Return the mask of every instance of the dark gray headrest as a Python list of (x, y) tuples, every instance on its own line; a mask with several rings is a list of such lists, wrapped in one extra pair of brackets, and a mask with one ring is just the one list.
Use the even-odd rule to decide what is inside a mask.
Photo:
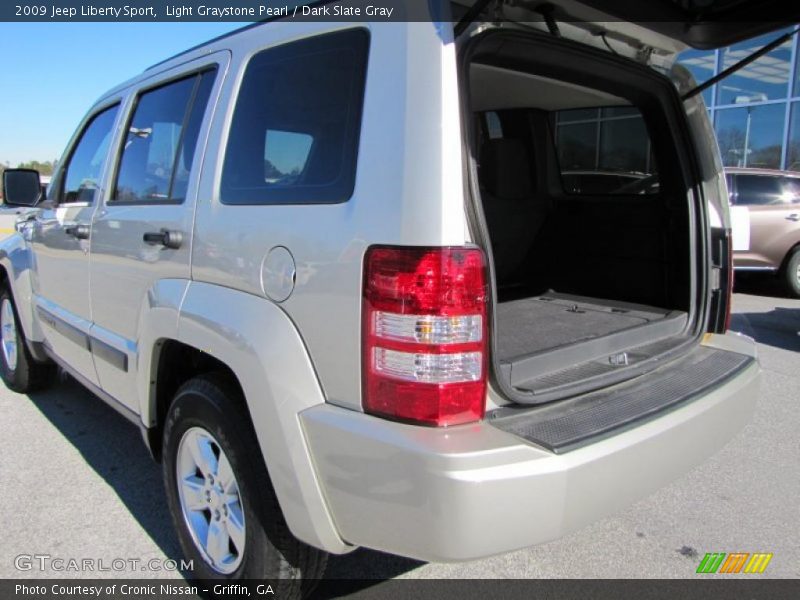
[(530, 160), (526, 147), (521, 141), (513, 139), (492, 139), (487, 141), (482, 145), (480, 160), (480, 177), (481, 185), (492, 195), (500, 198), (511, 199), (518, 199), (527, 198), (533, 195)]

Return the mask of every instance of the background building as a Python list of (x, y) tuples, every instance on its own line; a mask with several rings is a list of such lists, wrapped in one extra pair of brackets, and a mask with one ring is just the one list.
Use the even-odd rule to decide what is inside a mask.
[[(800, 171), (800, 62), (798, 58), (798, 35), (794, 35), (791, 39), (704, 92), (703, 96), (713, 122), (725, 166), (776, 168)], [(792, 28), (745, 41), (730, 47), (714, 51), (691, 50), (683, 53), (679, 61), (690, 69), (700, 84), (764, 46)]]

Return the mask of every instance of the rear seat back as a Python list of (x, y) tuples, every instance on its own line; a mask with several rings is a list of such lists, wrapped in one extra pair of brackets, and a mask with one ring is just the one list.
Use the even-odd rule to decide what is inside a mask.
[(495, 266), (495, 274), (499, 286), (509, 283), (524, 261), (546, 217), (546, 203), (536, 202), (531, 159), (523, 142), (515, 139), (503, 138), (486, 140), (481, 148), (479, 168), (479, 176), (484, 213), (488, 226)]

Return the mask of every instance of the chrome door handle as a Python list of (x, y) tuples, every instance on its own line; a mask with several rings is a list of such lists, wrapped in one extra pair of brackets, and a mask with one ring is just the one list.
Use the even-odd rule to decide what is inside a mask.
[(800, 221), (800, 214), (794, 213), (787, 216), (786, 219), (791, 221), (796, 222)]

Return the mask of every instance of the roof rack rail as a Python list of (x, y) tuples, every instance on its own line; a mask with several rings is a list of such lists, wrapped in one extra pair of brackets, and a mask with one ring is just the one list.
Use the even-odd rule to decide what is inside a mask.
[(264, 19), (266, 20), (254, 22), (221, 35), (191, 47), (167, 58), (151, 65), (146, 68), (145, 72), (149, 71), (176, 58), (190, 53), (198, 49), (208, 45), (227, 38), (262, 24), (274, 19)]
[[(154, 64), (146, 68), (145, 72), (150, 71), (157, 67), (196, 50), (203, 47), (235, 35), (266, 23), (284, 19), (287, 18), (284, 16), (270, 17), (254, 22), (191, 47)], [(318, 0), (314, 2), (297, 2), (297, 7), (301, 6), (316, 7), (335, 2), (339, 0)]]

